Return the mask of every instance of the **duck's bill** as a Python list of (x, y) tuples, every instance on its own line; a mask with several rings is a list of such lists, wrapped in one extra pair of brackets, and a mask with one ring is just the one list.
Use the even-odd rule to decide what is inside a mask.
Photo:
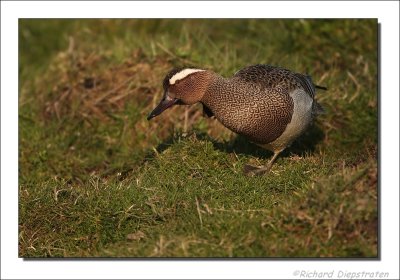
[(149, 120), (159, 115), (164, 111), (178, 102), (178, 99), (174, 98), (172, 98), (167, 95), (156, 107), (152, 112), (148, 115), (147, 120)]

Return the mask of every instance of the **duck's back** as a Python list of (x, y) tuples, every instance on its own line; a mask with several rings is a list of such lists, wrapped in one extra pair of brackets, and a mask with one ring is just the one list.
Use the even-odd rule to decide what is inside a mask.
[(299, 74), (283, 68), (269, 65), (258, 64), (258, 65), (249, 66), (242, 69), (235, 73), (232, 80), (243, 81), (243, 82), (256, 85), (262, 89), (267, 94), (274, 92), (280, 92), (284, 94), (287, 94), (294, 90), (299, 88), (303, 88), (310, 97), (314, 98), (315, 93), (315, 89), (310, 76)]

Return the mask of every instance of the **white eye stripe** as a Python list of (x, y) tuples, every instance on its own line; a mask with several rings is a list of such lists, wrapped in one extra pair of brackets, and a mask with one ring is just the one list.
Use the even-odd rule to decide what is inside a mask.
[(198, 69), (192, 69), (188, 68), (181, 71), (172, 76), (169, 80), (169, 82), (171, 85), (175, 84), (175, 82), (184, 78), (191, 74), (197, 72), (204, 71), (206, 70)]

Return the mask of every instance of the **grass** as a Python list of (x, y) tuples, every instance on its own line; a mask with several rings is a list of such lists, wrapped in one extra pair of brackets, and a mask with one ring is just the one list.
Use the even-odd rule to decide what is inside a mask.
[[(377, 22), (373, 20), (23, 20), (19, 21), (19, 257), (347, 257), (374, 258), (378, 257), (377, 90)], [(317, 99), (328, 112), (317, 120), (314, 126), (279, 157), (270, 174), (262, 177), (245, 177), (241, 170), (246, 163), (263, 164), (272, 155), (230, 132), (215, 120), (203, 118), (200, 106), (174, 108), (148, 123), (146, 116), (161, 98), (161, 81), (172, 67), (194, 65), (210, 68), (228, 77), (245, 65), (268, 63), (311, 74), (316, 83), (329, 87), (328, 92), (318, 92)]]

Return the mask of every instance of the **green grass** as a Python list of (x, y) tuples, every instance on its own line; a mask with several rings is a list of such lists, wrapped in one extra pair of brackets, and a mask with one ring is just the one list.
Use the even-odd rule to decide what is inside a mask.
[[(373, 20), (20, 20), (19, 25), (19, 257), (339, 257), (378, 257), (377, 231), (378, 217), (377, 210), (377, 22)], [(228, 77), (245, 65), (268, 63), (311, 74), (315, 82), (329, 88), (328, 92), (318, 92), (317, 99), (328, 112), (317, 120), (314, 126), (279, 157), (268, 177), (245, 177), (241, 171), (246, 163), (266, 164), (271, 154), (228, 131), (215, 120), (203, 118), (199, 106), (173, 108), (150, 122), (145, 119), (162, 94), (161, 81), (172, 67), (191, 65), (210, 68)]]

